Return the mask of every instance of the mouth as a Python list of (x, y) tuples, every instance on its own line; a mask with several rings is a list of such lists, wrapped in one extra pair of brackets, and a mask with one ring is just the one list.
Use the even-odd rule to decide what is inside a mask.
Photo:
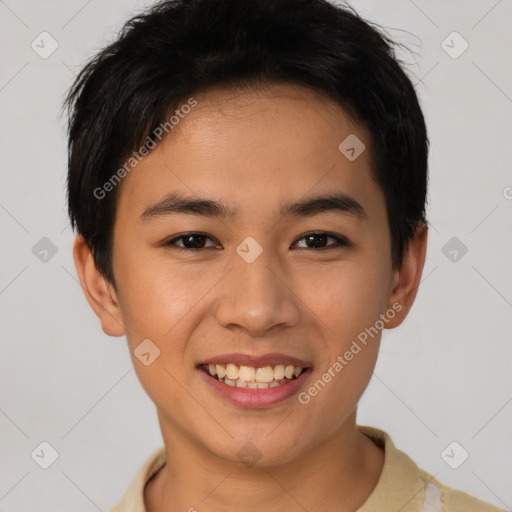
[(196, 369), (209, 389), (222, 400), (238, 407), (259, 409), (273, 407), (288, 402), (306, 383), (312, 374), (313, 368), (311, 362), (281, 353), (270, 353), (260, 356), (238, 353), (230, 353), (203, 360), (197, 364)]
[(251, 389), (265, 389), (283, 386), (297, 379), (307, 371), (308, 367), (291, 364), (282, 364), (258, 366), (240, 365), (233, 363), (202, 363), (197, 368), (202, 371), (210, 377), (221, 383), (231, 387)]

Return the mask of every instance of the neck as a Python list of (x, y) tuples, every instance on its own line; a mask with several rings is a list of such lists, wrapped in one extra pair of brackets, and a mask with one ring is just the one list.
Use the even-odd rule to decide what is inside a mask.
[(167, 453), (167, 463), (148, 483), (145, 490), (146, 512), (168, 512), (187, 511), (214, 512), (226, 510), (243, 510), (247, 512), (281, 512), (285, 510), (310, 511), (343, 510), (347, 512), (356, 511), (362, 506), (374, 489), (380, 476), (384, 461), (384, 452), (356, 427), (354, 411), (341, 428), (330, 437), (287, 464), (262, 467), (241, 467), (198, 448), (186, 435), (162, 429)]

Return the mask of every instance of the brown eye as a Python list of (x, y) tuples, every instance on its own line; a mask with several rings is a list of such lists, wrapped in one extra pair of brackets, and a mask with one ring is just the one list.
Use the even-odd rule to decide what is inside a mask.
[[(299, 248), (312, 248), (323, 249), (334, 248), (342, 246), (349, 246), (350, 244), (346, 238), (341, 236), (328, 233), (318, 232), (312, 232), (314, 233), (309, 233), (301, 237), (295, 245)], [(304, 245), (302, 247), (297, 245), (304, 239)], [(334, 240), (336, 243), (328, 243), (329, 239)]]
[[(215, 243), (209, 246), (205, 246), (208, 240), (212, 241), (212, 238), (204, 234), (200, 233), (186, 233), (170, 240), (166, 242), (165, 246), (174, 246), (179, 250), (198, 250), (209, 247), (218, 247)], [(178, 241), (182, 241), (182, 245), (177, 244)]]

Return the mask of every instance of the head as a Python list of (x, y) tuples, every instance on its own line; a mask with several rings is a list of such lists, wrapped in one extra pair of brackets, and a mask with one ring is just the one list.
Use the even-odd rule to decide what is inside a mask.
[[(70, 219), (77, 235), (73, 253), (83, 288), (107, 335), (126, 336), (139, 379), (157, 407), (164, 434), (178, 433), (222, 459), (236, 461), (238, 450), (249, 440), (261, 450), (263, 465), (293, 459), (334, 434), (354, 412), (376, 362), (382, 329), (395, 327), (403, 321), (414, 301), (424, 262), (427, 232), (425, 215), (428, 142), (424, 119), (413, 86), (396, 58), (391, 40), (352, 11), (321, 0), (187, 1), (165, 1), (127, 23), (116, 41), (98, 54), (80, 73), (66, 100), (70, 109), (68, 199)], [(223, 355), (233, 354), (231, 363), (264, 356), (259, 362), (265, 366), (276, 352), (308, 369), (296, 394), (290, 399), (247, 407), (227, 401), (211, 390), (202, 364), (219, 362)]]

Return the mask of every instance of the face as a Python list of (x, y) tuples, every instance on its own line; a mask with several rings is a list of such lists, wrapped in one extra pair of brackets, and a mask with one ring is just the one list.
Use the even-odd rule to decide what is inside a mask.
[[(113, 267), (118, 292), (112, 292), (122, 331), (109, 334), (126, 333), (136, 373), (157, 408), (164, 437), (175, 435), (223, 459), (237, 462), (248, 441), (255, 445), (261, 465), (294, 460), (343, 429), (371, 378), (378, 352), (382, 328), (398, 324), (409, 306), (400, 300), (400, 273), (392, 269), (390, 236), (384, 195), (372, 176), (371, 143), (367, 132), (352, 120), (335, 102), (299, 86), (275, 85), (269, 88), (231, 91), (217, 89), (194, 96), (198, 103), (162, 143), (140, 162), (121, 182), (114, 233)], [(343, 140), (356, 136), (366, 147), (359, 155), (338, 149)]]

